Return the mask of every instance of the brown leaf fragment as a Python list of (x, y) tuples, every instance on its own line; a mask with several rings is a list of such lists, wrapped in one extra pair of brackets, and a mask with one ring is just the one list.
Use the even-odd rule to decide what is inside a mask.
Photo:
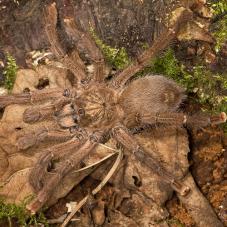
[(179, 32), (177, 37), (180, 41), (189, 40), (197, 40), (204, 41), (209, 43), (213, 43), (215, 42), (214, 39), (209, 32), (208, 32), (202, 28), (197, 24), (194, 22), (188, 22), (185, 26), (181, 28)]

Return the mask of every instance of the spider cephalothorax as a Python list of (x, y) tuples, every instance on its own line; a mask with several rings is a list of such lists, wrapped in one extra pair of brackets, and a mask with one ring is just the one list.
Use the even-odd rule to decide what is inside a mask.
[(107, 87), (103, 84), (97, 84), (93, 85), (85, 91), (82, 95), (78, 97), (78, 101), (80, 107), (83, 110), (84, 114), (83, 118), (81, 118), (81, 125), (87, 127), (85, 126), (97, 128), (104, 127), (109, 127), (111, 123), (113, 125), (119, 117), (118, 114), (119, 116), (117, 109), (118, 109), (117, 102), (117, 92), (112, 89)]
[[(226, 117), (225, 113), (212, 117), (207, 116), (198, 118), (197, 116), (193, 116), (189, 117), (185, 114), (178, 111), (180, 105), (185, 97), (183, 88), (179, 87), (176, 83), (161, 76), (147, 76), (128, 83), (132, 76), (150, 62), (150, 59), (167, 46), (175, 37), (180, 25), (191, 18), (191, 12), (185, 9), (181, 9), (176, 22), (155, 41), (152, 46), (141, 55), (130, 65), (124, 70), (120, 72), (111, 80), (106, 82), (104, 79), (104, 60), (101, 53), (93, 41), (89, 39), (86, 34), (79, 34), (78, 48), (84, 45), (88, 48), (88, 52), (94, 64), (94, 71), (92, 80), (85, 80), (87, 75), (80, 68), (81, 63), (71, 62), (67, 55), (62, 58), (62, 62), (74, 72), (78, 77), (79, 83), (73, 88), (51, 88), (27, 93), (5, 96), (0, 96), (0, 106), (4, 107), (11, 104), (31, 104), (31, 106), (24, 111), (23, 118), (24, 122), (32, 124), (47, 118), (53, 119), (54, 123), (52, 127), (41, 127), (33, 134), (24, 135), (17, 140), (17, 146), (19, 150), (24, 150), (37, 145), (45, 141), (59, 141), (51, 147), (46, 148), (31, 172), (30, 177), (30, 183), (38, 196), (26, 207), (33, 212), (39, 210), (46, 202), (62, 179), (80, 164), (81, 160), (87, 156), (96, 146), (98, 142), (102, 142), (104, 138), (108, 138), (111, 136), (118, 142), (132, 152), (136, 159), (151, 169), (183, 196), (187, 194), (190, 189), (172, 174), (165, 170), (157, 160), (152, 155), (147, 153), (131, 135), (130, 129), (136, 126), (164, 124), (179, 126), (192, 126), (195, 121), (197, 126), (204, 126), (221, 123), (226, 121)], [(47, 177), (48, 172), (52, 172), (51, 176)], [(53, 45), (55, 45), (55, 40), (52, 41)]]

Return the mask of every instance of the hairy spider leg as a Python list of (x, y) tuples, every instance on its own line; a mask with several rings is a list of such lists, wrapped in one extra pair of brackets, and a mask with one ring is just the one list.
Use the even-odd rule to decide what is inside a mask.
[[(45, 28), (48, 40), (51, 45), (50, 49), (53, 54), (57, 57), (64, 66), (66, 68), (70, 70), (73, 74), (76, 79), (80, 81), (86, 78), (86, 75), (84, 71), (85, 66), (78, 54), (75, 54), (73, 50), (72, 53), (66, 53), (59, 40), (58, 35), (56, 31), (57, 16), (57, 12), (55, 16), (52, 12), (52, 10), (56, 10), (54, 5), (50, 6), (52, 7), (48, 7), (44, 8), (44, 20), (48, 22), (47, 24), (46, 22)], [(52, 23), (49, 22), (52, 21)]]
[(154, 158), (140, 147), (140, 146), (135, 140), (129, 133), (127, 129), (123, 126), (117, 126), (112, 129), (112, 130), (114, 138), (125, 147), (129, 150), (132, 151), (135, 156), (140, 162), (148, 167), (154, 172), (160, 176), (164, 180), (171, 185), (172, 188), (180, 194), (180, 195), (185, 196), (189, 193), (190, 189), (189, 187), (183, 184), (172, 175), (165, 170), (155, 158)]
[(37, 131), (27, 133), (18, 139), (16, 145), (19, 151), (25, 150), (32, 147), (37, 145), (41, 143), (42, 142), (52, 141), (57, 142), (64, 142), (64, 141), (73, 137), (73, 134), (68, 130), (57, 130), (55, 126), (51, 127), (42, 126), (39, 128), (35, 130)]
[(43, 182), (46, 174), (48, 171), (48, 166), (50, 170), (51, 168), (51, 163), (55, 160), (59, 159), (65, 156), (65, 155), (69, 155), (73, 150), (78, 148), (85, 140), (84, 137), (80, 136), (74, 136), (73, 138), (67, 141), (51, 147), (47, 149), (43, 153), (36, 164), (31, 172), (29, 179), (29, 181), (33, 188), (35, 192), (37, 192), (41, 190), (44, 185), (45, 182)]
[(71, 99), (67, 97), (63, 97), (61, 98), (53, 101), (53, 102), (46, 104), (42, 106), (30, 107), (25, 110), (23, 114), (23, 121), (30, 124), (35, 123), (51, 116), (51, 115), (55, 116), (57, 112), (58, 112), (67, 104), (71, 102)]
[[(104, 58), (102, 53), (100, 49), (96, 45), (95, 41), (91, 37), (90, 39), (90, 34), (81, 31), (75, 21), (75, 20), (69, 18), (75, 18), (73, 7), (73, 0), (67, 0), (67, 4), (64, 0), (60, 0), (57, 4), (59, 5), (58, 9), (61, 16), (60, 21), (61, 26), (64, 31), (64, 35), (66, 36), (64, 40), (66, 45), (69, 49), (73, 47), (73, 48), (78, 50), (81, 56), (84, 56), (86, 60), (94, 64), (94, 75), (93, 77), (95, 81), (102, 82), (104, 79)], [(78, 77), (78, 70), (72, 70), (75, 75), (82, 82), (86, 80), (86, 74), (83, 75), (81, 70)], [(64, 59), (64, 63), (68, 66), (70, 70), (74, 68), (75, 62), (70, 61), (70, 59)], [(70, 42), (66, 41), (70, 40)]]
[(154, 113), (139, 115), (137, 115), (137, 122), (143, 124), (152, 124), (150, 125), (159, 124), (167, 125), (184, 126), (190, 128), (202, 128), (207, 126), (220, 124), (226, 122), (227, 116), (226, 118), (226, 113), (222, 112), (220, 114), (216, 115), (209, 116), (199, 115), (198, 114), (190, 116), (186, 114), (182, 113)]
[[(56, 120), (57, 125), (53, 125), (49, 128), (44, 126), (45, 127), (38, 128), (37, 132), (27, 134), (17, 140), (17, 146), (19, 150), (24, 150), (45, 141), (60, 141), (65, 140), (72, 137), (76, 133), (78, 133), (79, 125), (78, 127), (79, 115), (79, 109), (74, 102), (74, 97), (69, 98), (70, 94), (74, 94), (67, 89), (63, 92), (68, 94), (66, 94), (59, 99), (52, 102), (54, 103), (45, 104), (44, 106), (32, 107), (27, 108), (23, 114), (23, 118), (24, 122), (29, 123), (34, 123), (52, 115)], [(72, 127), (74, 132), (72, 134), (70, 130)], [(68, 130), (62, 131), (62, 129), (68, 129)], [(56, 127), (60, 129), (58, 131)]]
[(1, 96), (0, 97), (0, 108), (3, 108), (9, 105), (14, 104), (34, 104), (40, 102), (49, 101), (47, 100), (57, 99), (62, 97), (64, 92), (64, 89), (58, 88), (48, 88), (50, 89), (46, 89), (29, 92), (28, 93), (16, 94)]
[[(94, 149), (101, 138), (101, 134), (94, 134), (89, 137), (86, 141), (77, 151), (72, 153), (67, 160), (64, 161), (59, 167), (60, 168), (55, 169), (55, 173), (51, 176), (43, 187), (38, 193), (36, 198), (29, 204), (25, 207), (33, 213), (35, 213), (43, 206), (62, 179), (80, 163), (83, 158), (84, 158)], [(77, 142), (76, 145), (78, 145)]]
[(177, 36), (178, 31), (180, 27), (180, 25), (189, 21), (192, 19), (192, 12), (188, 9), (185, 8), (180, 14), (177, 19), (175, 23), (165, 31), (155, 40), (150, 48), (145, 51), (139, 56), (137, 57), (136, 61), (133, 62), (121, 72), (111, 81), (111, 85), (112, 87), (122, 89), (122, 88), (125, 84), (133, 75), (141, 70), (147, 65), (151, 62), (152, 58), (156, 57), (159, 53), (167, 47)]

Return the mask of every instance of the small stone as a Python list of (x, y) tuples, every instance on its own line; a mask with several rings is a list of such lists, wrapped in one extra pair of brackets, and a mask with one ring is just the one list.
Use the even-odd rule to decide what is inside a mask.
[(8, 94), (8, 90), (2, 87), (0, 87), (0, 96), (5, 95), (7, 95)]
[(70, 203), (66, 203), (66, 208), (67, 206), (68, 210), (67, 212), (70, 213), (74, 210), (77, 205), (77, 202), (73, 202), (71, 201)]

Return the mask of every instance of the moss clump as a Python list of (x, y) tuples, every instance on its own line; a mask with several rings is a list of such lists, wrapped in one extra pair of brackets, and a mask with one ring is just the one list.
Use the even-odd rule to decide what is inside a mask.
[(215, 24), (213, 34), (216, 39), (216, 43), (215, 48), (216, 52), (219, 52), (222, 46), (227, 39), (227, 14), (226, 16), (227, 10), (227, 1), (225, 0), (221, 0), (215, 1), (215, 2), (210, 0), (208, 3), (215, 17), (219, 19), (215, 22)]
[(173, 226), (181, 227), (185, 227), (186, 226), (182, 223), (181, 222), (179, 219), (175, 218), (166, 218), (168, 219), (159, 220), (161, 221), (156, 221), (157, 224), (160, 224), (166, 222), (168, 225)]
[(218, 22), (216, 26), (215, 31), (214, 30), (213, 34), (216, 39), (215, 51), (218, 52), (219, 52), (224, 43), (226, 42), (227, 38), (227, 15), (225, 16), (219, 21)]
[(44, 226), (48, 226), (48, 224), (45, 217), (43, 213), (41, 212), (35, 215), (31, 215), (26, 211), (25, 207), (29, 200), (27, 200), (24, 202), (18, 205), (14, 204), (8, 204), (4, 203), (3, 199), (0, 199), (0, 222), (7, 220), (9, 225), (9, 226), (13, 226), (13, 222), (14, 223), (18, 224), (18, 226), (29, 226), (33, 225), (37, 226), (39, 224), (43, 224)]
[(10, 91), (11, 91), (15, 82), (16, 76), (16, 74), (18, 67), (16, 63), (16, 60), (9, 54), (7, 54), (7, 64), (5, 69), (3, 73), (5, 78), (4, 79), (4, 87)]
[(127, 53), (125, 48), (114, 48), (106, 44), (98, 37), (93, 28), (90, 28), (90, 32), (95, 41), (96, 45), (100, 48), (103, 53), (105, 58), (107, 61), (113, 68), (118, 69), (122, 69), (130, 63), (130, 60)]
[(226, 12), (227, 10), (227, 4), (226, 0), (209, 0), (208, 3), (213, 12), (214, 15), (219, 15)]
[(184, 227), (186, 226), (182, 223), (181, 222), (181, 221), (175, 218), (170, 218), (169, 220), (168, 218), (166, 222), (170, 225), (174, 225), (178, 227)]
[(154, 73), (166, 75), (172, 79), (178, 82), (180, 82), (179, 79), (179, 75), (180, 75), (184, 72), (182, 66), (176, 58), (172, 49), (168, 49), (161, 57), (157, 57), (153, 62), (153, 64), (150, 68)]

